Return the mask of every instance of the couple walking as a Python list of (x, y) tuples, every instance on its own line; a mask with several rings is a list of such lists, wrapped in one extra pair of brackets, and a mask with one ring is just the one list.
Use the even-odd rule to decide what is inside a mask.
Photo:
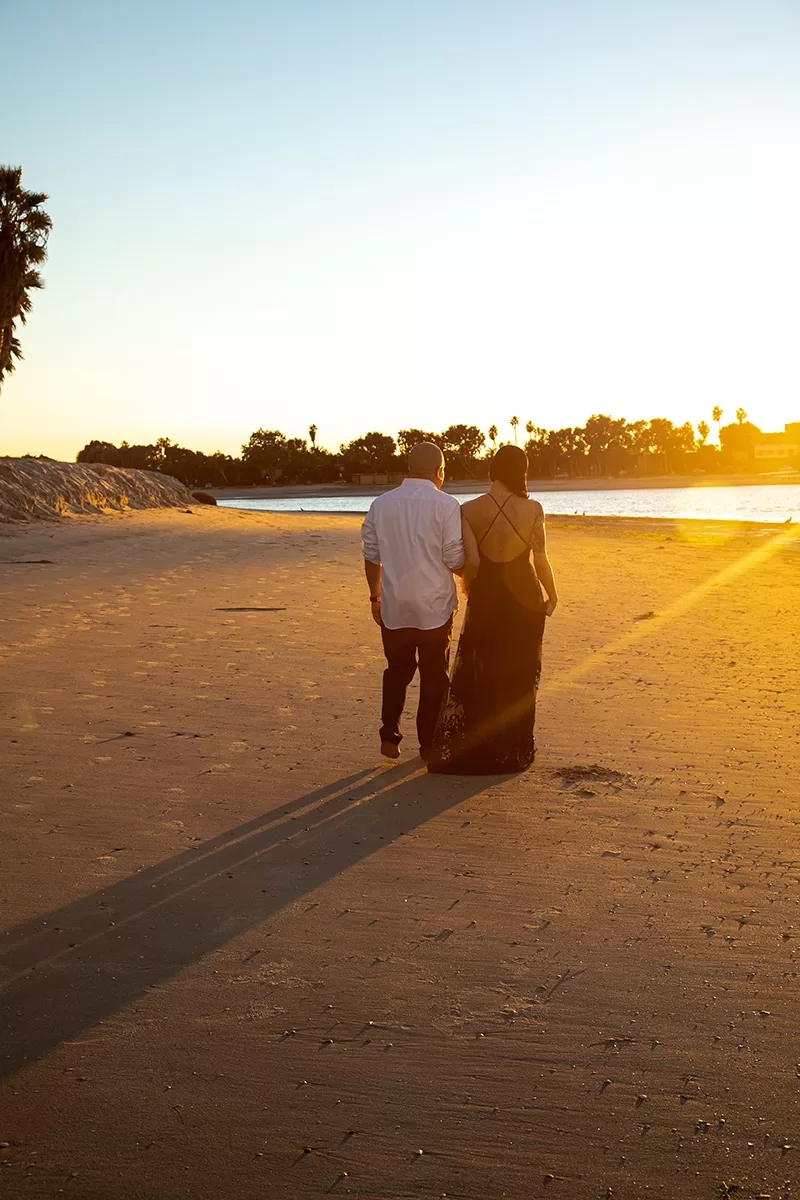
[[(444, 480), (444, 455), (436, 445), (420, 442), (408, 455), (409, 476), (399, 487), (375, 499), (362, 526), (363, 553), (373, 618), (380, 627), (387, 664), (383, 679), (381, 751), (387, 758), (399, 757), (400, 722), (409, 683), (419, 667), (420, 691), (417, 724), (420, 752), (430, 771), (465, 774), (503, 773), (524, 770), (533, 762), (535, 709), (545, 620), (556, 608), (557, 594), (546, 548), (543, 510), (527, 493), (527, 457), (521, 448), (503, 445), (491, 460), (489, 492), (460, 506), (455, 498), (441, 491)], [(450, 644), (457, 599), (453, 575), (461, 575), (468, 601), (452, 677), (448, 678)]]

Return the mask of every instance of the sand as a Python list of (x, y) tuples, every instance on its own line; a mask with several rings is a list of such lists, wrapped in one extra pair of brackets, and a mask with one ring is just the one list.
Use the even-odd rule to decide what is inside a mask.
[(429, 778), (410, 747), (397, 766), (376, 757), (381, 652), (359, 563), (358, 517), (254, 514), (197, 507), (0, 530), (2, 804), (0, 820), (0, 1195), (17, 1198), (275, 1200), (323, 1196), (615, 1199), (788, 1196), (800, 1153), (800, 1047), (796, 1036), (800, 882), (797, 610), (800, 603), (800, 544), (789, 531), (554, 520), (550, 547), (564, 600), (548, 627), (535, 768), (518, 778)]

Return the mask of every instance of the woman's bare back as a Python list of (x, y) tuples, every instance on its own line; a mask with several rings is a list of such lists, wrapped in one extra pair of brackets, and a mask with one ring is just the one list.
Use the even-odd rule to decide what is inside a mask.
[(496, 562), (507, 562), (523, 553), (527, 549), (536, 552), (544, 548), (544, 517), (541, 505), (536, 501), (494, 487), (487, 493), (462, 505), (462, 515), (472, 531), (483, 555)]

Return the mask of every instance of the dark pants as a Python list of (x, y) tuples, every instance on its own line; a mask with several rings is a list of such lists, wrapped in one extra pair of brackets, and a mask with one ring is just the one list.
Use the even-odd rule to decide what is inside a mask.
[(420, 674), (420, 693), (417, 717), (417, 729), (420, 747), (423, 752), (430, 751), (437, 721), (447, 692), (449, 655), (453, 621), (452, 616), (444, 626), (428, 630), (413, 628), (388, 629), (382, 626), (382, 640), (388, 664), (383, 676), (383, 691), (381, 740), (397, 745), (401, 741), (400, 724), (408, 687), (418, 666)]

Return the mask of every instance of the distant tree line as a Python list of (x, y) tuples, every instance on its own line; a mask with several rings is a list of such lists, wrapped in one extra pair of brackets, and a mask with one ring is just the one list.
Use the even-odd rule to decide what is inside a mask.
[[(288, 438), (278, 430), (259, 429), (253, 432), (237, 458), (218, 451), (212, 454), (190, 450), (163, 438), (145, 446), (92, 441), (80, 451), (76, 460), (157, 471), (174, 476), (189, 486), (219, 487), (253, 485), (328, 483), (364, 475), (401, 473), (410, 448), (421, 440), (437, 443), (446, 454), (449, 479), (485, 478), (487, 462), (498, 446), (498, 426), (490, 426), (486, 435), (474, 425), (456, 424), (439, 433), (414, 428), (402, 430), (394, 437), (373, 430), (331, 451), (317, 444), (317, 425), (311, 424), (308, 438)], [(723, 472), (741, 467), (742, 452), (751, 449), (760, 432), (741, 408), (736, 411), (736, 423), (722, 426), (722, 410), (714, 407), (711, 417), (717, 427), (719, 446), (707, 443), (711, 428), (706, 421), (676, 425), (665, 417), (631, 422), (596, 413), (582, 426), (548, 430), (527, 421), (525, 447), (532, 478), (579, 478)], [(515, 416), (509, 422), (516, 442), (520, 421)]]
[(419, 441), (430, 440), (441, 446), (448, 458), (448, 472), (451, 478), (471, 478), (481, 474), (480, 456), (485, 444), (485, 435), (474, 426), (454, 425), (440, 434), (418, 430), (402, 430), (396, 438), (377, 432), (369, 432), (341, 446), (336, 453), (317, 445), (317, 426), (311, 424), (308, 439), (287, 437), (278, 430), (259, 429), (253, 432), (238, 457), (218, 452), (208, 454), (187, 449), (163, 437), (148, 445), (115, 444), (98, 440), (91, 441), (77, 454), (77, 461), (156, 471), (171, 475), (190, 486), (217, 487), (287, 483), (329, 483), (364, 474), (390, 474), (403, 471), (407, 451)]
[(696, 464), (689, 464), (689, 456), (698, 455), (703, 447), (712, 455), (716, 453), (715, 448), (707, 447), (701, 431), (699, 440), (691, 423), (676, 426), (672, 421), (662, 418), (629, 422), (623, 418), (613, 418), (599, 413), (590, 417), (584, 426), (550, 430), (526, 427), (529, 435), (525, 445), (533, 477), (564, 476), (582, 477), (635, 475), (642, 468), (650, 467), (654, 473), (682, 473)]

